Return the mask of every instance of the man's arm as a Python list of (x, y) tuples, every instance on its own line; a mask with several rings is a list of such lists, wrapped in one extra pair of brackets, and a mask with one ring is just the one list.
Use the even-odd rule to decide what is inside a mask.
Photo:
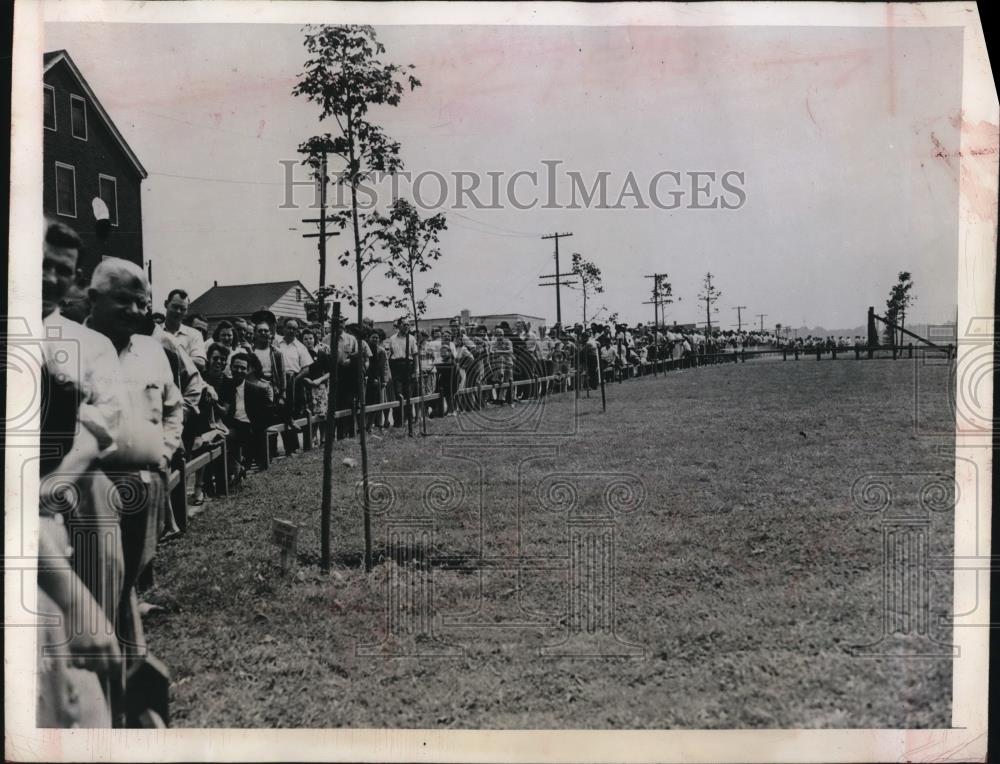
[(363, 368), (366, 374), (371, 365), (372, 357), (372, 351), (369, 344), (364, 341), (359, 341), (363, 363)]
[(297, 379), (305, 375), (308, 371), (313, 362), (312, 357), (306, 348), (300, 342), (296, 341), (296, 351), (298, 355), (300, 370), (296, 376)]
[(207, 363), (207, 359), (205, 343), (199, 332), (192, 328), (187, 336), (190, 338), (186, 348), (190, 358), (200, 371), (204, 371)]
[(183, 429), (185, 401), (179, 389), (174, 383), (164, 353), (159, 374), (163, 383), (162, 390), (163, 428), (164, 448), (162, 457), (168, 465), (176, 450), (181, 446), (181, 437)]
[[(61, 610), (71, 639), (69, 649), (74, 656), (73, 665), (103, 674), (120, 665), (121, 655), (117, 641), (111, 628), (104, 618), (103, 611), (81, 579), (74, 572), (68, 556), (71, 552), (64, 527), (55, 519), (43, 515), (40, 519), (38, 561), (38, 584), (41, 590), (50, 597)], [(69, 626), (96, 618), (102, 622), (96, 629), (88, 628), (81, 631)]]
[(198, 367), (183, 349), (178, 349), (181, 361), (181, 379), (184, 408), (188, 416), (193, 417), (199, 414), (202, 395), (207, 386), (202, 377)]

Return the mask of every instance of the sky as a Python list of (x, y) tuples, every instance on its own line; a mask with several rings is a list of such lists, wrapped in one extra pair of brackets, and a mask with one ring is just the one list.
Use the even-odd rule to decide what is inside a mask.
[[(487, 173), (536, 172), (545, 179), (545, 161), (560, 162), (556, 197), (567, 201), (571, 187), (563, 172), (577, 172), (588, 184), (605, 171), (612, 205), (631, 171), (648, 202), (648, 181), (660, 172), (678, 172), (688, 186), (678, 209), (541, 208), (456, 209), (449, 199), (441, 259), (424, 279), (441, 282), (443, 296), (429, 300), (429, 316), (518, 312), (555, 319), (555, 290), (538, 286), (540, 275), (553, 272), (553, 242), (543, 234), (573, 232), (559, 244), (563, 269), (575, 251), (602, 269), (605, 292), (588, 301), (590, 317), (603, 306), (630, 322), (653, 320), (648, 273), (667, 272), (675, 296), (666, 318), (684, 323), (705, 320), (705, 307), (697, 299), (706, 271), (721, 292), (712, 323), (735, 327), (739, 304), (744, 324), (807, 326), (854, 327), (863, 324), (869, 304), (881, 310), (898, 271), (911, 271), (917, 300), (906, 323), (953, 321), (956, 299), (958, 232), (958, 156), (963, 32), (960, 28), (632, 27), (377, 27), (389, 63), (413, 64), (423, 86), (405, 95), (399, 107), (373, 110), (372, 117), (397, 141), (410, 173), (476, 173), (488, 189)], [(296, 209), (285, 209), (284, 160), (296, 160), (300, 141), (334, 126), (319, 124), (317, 107), (291, 94), (306, 57), (299, 25), (165, 25), (49, 23), (45, 50), (67, 49), (149, 172), (143, 186), (144, 250), (153, 263), (155, 297), (178, 285), (198, 295), (218, 281), (219, 285), (297, 279), (313, 289), (318, 283), (316, 239), (301, 238), (316, 226), (300, 221), (317, 216), (310, 189), (295, 189)], [(734, 209), (691, 209), (691, 172), (741, 173), (745, 201)], [(328, 281), (347, 285), (354, 271), (337, 267), (334, 256), (350, 238), (332, 239)], [(581, 319), (580, 293), (563, 290), (564, 322)], [(376, 271), (366, 280), (366, 291), (384, 295), (393, 286)], [(439, 195), (432, 179), (420, 187), (426, 200)], [(394, 317), (396, 312), (372, 309), (375, 320)]]

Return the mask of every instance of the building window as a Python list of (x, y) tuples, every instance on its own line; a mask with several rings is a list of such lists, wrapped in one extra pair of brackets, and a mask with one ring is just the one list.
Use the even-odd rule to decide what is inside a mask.
[(56, 131), (57, 128), (56, 123), (55, 96), (54, 88), (48, 85), (44, 85), (43, 95), (44, 101), (44, 117), (43, 121), (45, 129)]
[(301, 288), (297, 287), (296, 290), (296, 302), (300, 302), (302, 301), (302, 297)]
[(71, 131), (73, 136), (82, 140), (87, 140), (87, 117), (86, 102), (83, 97), (75, 95), (71, 95)]
[(113, 226), (118, 226), (118, 216), (117, 197), (116, 178), (103, 174), (99, 174), (99, 196), (108, 207), (110, 218), (110, 224)]
[(77, 217), (76, 204), (75, 169), (72, 165), (55, 162), (56, 186), (56, 198), (57, 214), (73, 218)]

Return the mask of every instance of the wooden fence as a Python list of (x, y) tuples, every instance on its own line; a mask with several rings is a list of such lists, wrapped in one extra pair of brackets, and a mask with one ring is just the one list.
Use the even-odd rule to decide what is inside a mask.
[[(657, 375), (698, 366), (745, 362), (756, 358), (781, 356), (783, 361), (811, 358), (836, 360), (845, 359), (857, 360), (881, 358), (913, 358), (915, 346), (911, 343), (904, 346), (854, 346), (847, 348), (805, 348), (791, 347), (735, 350), (708, 354), (697, 354), (682, 358), (661, 359), (619, 369), (608, 370), (607, 382), (620, 382), (634, 376)], [(175, 516), (181, 530), (185, 530), (187, 521), (187, 477), (201, 469), (212, 469), (223, 494), (228, 495), (229, 485), (227, 444), (220, 440), (182, 464), (169, 475), (168, 484)], [(508, 383), (493, 383), (463, 388), (455, 391), (455, 401), (481, 396), (493, 392), (501, 393), (509, 387), (513, 390), (523, 387), (546, 388), (547, 393), (564, 393), (572, 389), (578, 394), (588, 388), (583, 385), (584, 374), (578, 365), (567, 373), (533, 377)], [(293, 429), (303, 451), (312, 450), (317, 432), (322, 434), (326, 416), (309, 416), (292, 420)], [(366, 413), (377, 413), (399, 409), (401, 414), (407, 405), (414, 407), (440, 400), (440, 393), (411, 397), (408, 404), (404, 399), (366, 406)], [(287, 424), (274, 424), (262, 432), (259, 450), (265, 467), (271, 464), (278, 436), (290, 430)], [(336, 421), (359, 417), (359, 408), (334, 410), (332, 416)], [(954, 355), (954, 345), (916, 348), (924, 352), (944, 352), (950, 360)], [(364, 426), (362, 422), (355, 421), (355, 427)]]

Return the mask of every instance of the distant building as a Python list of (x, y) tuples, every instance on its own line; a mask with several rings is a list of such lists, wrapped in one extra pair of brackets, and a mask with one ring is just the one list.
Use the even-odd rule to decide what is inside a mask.
[[(499, 323), (505, 322), (513, 329), (518, 321), (530, 323), (535, 332), (546, 328), (546, 318), (517, 313), (472, 315), (470, 310), (462, 310), (460, 314), (442, 317), (421, 317), (419, 321), (421, 330), (425, 330), (429, 332), (436, 327), (448, 329), (458, 326), (465, 330), (478, 326), (486, 326), (491, 333)], [(382, 330), (388, 335), (392, 334), (394, 320), (374, 322), (375, 327)]]
[(271, 311), (278, 318), (294, 318), (307, 321), (307, 308), (314, 300), (313, 295), (299, 280), (250, 284), (219, 286), (217, 281), (214, 286), (191, 302), (188, 314), (199, 313), (205, 316), (212, 329), (221, 320), (233, 317), (248, 317), (254, 312), (262, 309)]
[[(120, 257), (143, 265), (141, 183), (148, 173), (121, 134), (74, 62), (64, 49), (44, 54), (43, 114), (44, 126), (43, 157), (43, 207), (45, 214), (74, 228), (81, 237), (84, 249), (80, 254), (79, 266), (82, 273), (89, 274), (104, 255)], [(92, 203), (98, 197), (104, 201), (110, 214), (110, 232), (106, 239), (100, 241), (95, 232), (96, 223)]]

